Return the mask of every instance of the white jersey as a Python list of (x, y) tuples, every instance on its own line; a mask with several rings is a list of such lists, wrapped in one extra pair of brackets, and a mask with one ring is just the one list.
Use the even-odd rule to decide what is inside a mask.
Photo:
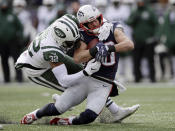
[[(16, 64), (21, 64), (23, 63), (28, 64), (34, 68), (36, 68), (36, 70), (34, 70), (29, 68), (28, 67), (26, 73), (27, 71), (28, 76), (32, 77), (36, 77), (41, 75), (43, 73), (50, 68), (50, 62), (59, 62), (59, 60), (63, 58), (65, 54), (63, 53), (56, 42), (53, 38), (51, 33), (51, 29), (53, 25), (53, 24), (50, 26), (40, 34), (32, 41), (30, 45), (26, 51), (22, 53), (18, 59)], [(60, 59), (58, 58), (60, 55)]]
[[(74, 63), (71, 58), (68, 58), (68, 57), (63, 51), (68, 48), (70, 48), (73, 46), (73, 42), (78, 39), (79, 39), (80, 35), (79, 34), (77, 22), (76, 18), (72, 15), (67, 14), (65, 15), (59, 19), (58, 19), (46, 29), (38, 35), (36, 37), (31, 43), (26, 51), (21, 54), (17, 61), (15, 68), (18, 69), (22, 68), (26, 68), (26, 72), (29, 77), (37, 77), (41, 76), (44, 72), (51, 68), (50, 63), (50, 62), (55, 63), (64, 63), (69, 70), (74, 64), (76, 69), (78, 65)], [(71, 61), (70, 62), (70, 63), (67, 62)]]

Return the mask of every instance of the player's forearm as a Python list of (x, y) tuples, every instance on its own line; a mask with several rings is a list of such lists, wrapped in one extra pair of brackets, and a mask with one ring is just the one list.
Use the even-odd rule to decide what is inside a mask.
[(116, 52), (125, 52), (130, 51), (134, 49), (134, 45), (132, 41), (131, 40), (127, 40), (122, 42), (121, 42), (115, 45), (115, 48)]
[(74, 54), (74, 61), (77, 63), (87, 62), (88, 61), (92, 58), (89, 52), (89, 50), (84, 50), (78, 53)]
[(52, 69), (52, 73), (53, 72), (55, 76), (58, 81), (58, 83), (64, 87), (69, 87), (75, 83), (83, 77), (85, 76), (83, 72), (84, 71), (81, 71), (77, 73), (70, 75), (68, 75), (66, 67), (63, 63), (62, 65), (56, 67)]
[(119, 43), (115, 45), (115, 51), (118, 52), (124, 52), (129, 51), (134, 49), (134, 45), (133, 41), (128, 38), (120, 28), (116, 28), (114, 32), (114, 34), (115, 40)]

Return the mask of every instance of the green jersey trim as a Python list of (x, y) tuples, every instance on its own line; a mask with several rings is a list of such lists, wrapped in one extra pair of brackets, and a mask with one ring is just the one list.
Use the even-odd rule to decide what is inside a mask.
[(43, 52), (43, 57), (45, 61), (49, 61), (54, 63), (63, 62), (64, 60), (64, 54), (62, 52), (53, 50), (51, 50)]

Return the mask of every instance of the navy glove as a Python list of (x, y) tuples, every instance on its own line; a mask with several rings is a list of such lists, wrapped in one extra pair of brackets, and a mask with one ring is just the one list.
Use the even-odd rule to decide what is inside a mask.
[(90, 55), (94, 58), (95, 58), (97, 52), (102, 48), (104, 48), (105, 44), (104, 46), (103, 42), (98, 42), (97, 45), (90, 49), (89, 50)]
[(104, 46), (97, 52), (95, 57), (96, 61), (103, 62), (104, 62), (105, 56), (106, 58), (109, 54), (109, 53), (106, 47), (108, 46)]
[(98, 52), (97, 52), (95, 57), (96, 61), (103, 62), (104, 62), (105, 58), (106, 57), (112, 53), (110, 52), (115, 52), (115, 48), (114, 45), (105, 45), (101, 47)]

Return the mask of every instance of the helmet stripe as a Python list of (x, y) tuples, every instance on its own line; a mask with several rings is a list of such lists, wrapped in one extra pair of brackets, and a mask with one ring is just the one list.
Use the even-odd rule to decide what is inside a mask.
[(61, 20), (59, 20), (60, 22), (68, 26), (72, 32), (72, 33), (75, 38), (75, 33), (73, 29), (70, 25), (70, 24), (65, 21)]
[(79, 28), (79, 24), (78, 20), (74, 15), (66, 14), (65, 16), (67, 17), (76, 23), (76, 24)]
[(71, 24), (75, 29), (78, 36), (78, 30), (74, 23), (72, 22), (68, 19), (64, 17), (63, 18), (67, 21), (71, 23)]

